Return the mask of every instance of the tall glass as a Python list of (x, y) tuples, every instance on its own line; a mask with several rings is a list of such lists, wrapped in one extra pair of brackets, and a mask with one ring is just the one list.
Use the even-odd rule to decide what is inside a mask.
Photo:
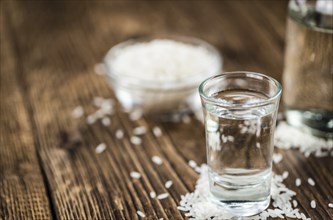
[(290, 0), (288, 10), (288, 15), (285, 58), (285, 64), (283, 78), (284, 93), (283, 98), (286, 116), (288, 123), (294, 126), (318, 136), (329, 138), (333, 138), (333, 0)]
[(212, 196), (212, 200), (225, 208), (234, 215), (241, 216), (247, 216), (256, 214), (262, 211), (268, 207), (270, 200), (270, 186), (272, 166), (272, 157), (274, 144), (273, 139), (274, 132), (278, 107), (282, 89), (280, 83), (274, 79), (259, 73), (247, 72), (232, 72), (226, 73), (209, 78), (202, 83), (199, 87), (199, 91), (201, 98), (205, 120), (207, 159), (209, 170), (210, 191)]

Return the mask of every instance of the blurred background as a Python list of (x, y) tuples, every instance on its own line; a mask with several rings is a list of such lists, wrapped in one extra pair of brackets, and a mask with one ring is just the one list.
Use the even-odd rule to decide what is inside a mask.
[(109, 48), (118, 43), (128, 39), (146, 36), (172, 34), (197, 37), (206, 41), (217, 47), (222, 54), (224, 61), (224, 70), (245, 70), (262, 72), (275, 77), (280, 81), (283, 64), (283, 55), (285, 32), (285, 24), (287, 12), (287, 0), (259, 0), (255, 1), (239, 0), (225, 0), (221, 1), (98, 1), (94, 2), (84, 1), (20, 1), (2, 4), (3, 11), (13, 24), (18, 35), (18, 42), (24, 46), (24, 60), (29, 60), (32, 54), (34, 59), (42, 66), (49, 65), (58, 70), (84, 71), (92, 67), (95, 63), (100, 62)]

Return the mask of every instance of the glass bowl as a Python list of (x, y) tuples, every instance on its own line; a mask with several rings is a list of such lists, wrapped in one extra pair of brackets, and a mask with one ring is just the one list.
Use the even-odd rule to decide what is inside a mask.
[[(150, 38), (129, 40), (116, 45), (109, 50), (104, 59), (107, 79), (115, 94), (122, 105), (125, 111), (129, 112), (140, 109), (144, 114), (156, 116), (165, 119), (170, 119), (170, 116), (178, 115), (201, 107), (200, 100), (197, 90), (198, 85), (206, 78), (220, 73), (222, 66), (222, 59), (217, 49), (206, 42), (192, 37), (165, 37), (163, 38)], [(206, 69), (199, 66), (201, 59), (194, 53), (188, 53), (188, 46), (197, 50), (203, 50), (199, 52), (208, 56), (203, 58)], [(138, 54), (123, 55), (134, 48)], [(152, 44), (159, 48), (152, 52)], [(171, 42), (172, 46), (167, 46), (167, 42)], [(191, 71), (187, 72), (186, 67)]]

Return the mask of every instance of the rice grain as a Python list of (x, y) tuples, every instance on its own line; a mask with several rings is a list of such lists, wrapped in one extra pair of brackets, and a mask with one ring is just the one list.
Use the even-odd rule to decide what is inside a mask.
[(119, 129), (118, 129), (115, 134), (116, 138), (118, 139), (122, 139), (124, 137), (124, 133), (123, 130)]
[(230, 135), (228, 137), (227, 135), (227, 139), (229, 142), (233, 142), (234, 141), (234, 137)]
[(272, 158), (275, 165), (276, 164), (277, 164), (282, 161), (283, 157), (282, 154), (278, 153), (274, 153)]
[(149, 193), (151, 199), (152, 197), (152, 199), (156, 198), (156, 193), (153, 191)]
[(140, 138), (136, 136), (132, 136), (130, 139), (130, 142), (135, 145), (140, 145), (142, 142), (141, 138)]
[(317, 157), (321, 157), (331, 155), (329, 156), (333, 156), (333, 139), (326, 139), (320, 138), (304, 132), (298, 129), (287, 124), (287, 123), (283, 121), (278, 124), (276, 128), (274, 138), (274, 143), (276, 147), (284, 149), (295, 149), (293, 148), (299, 149), (299, 151), (303, 153), (305, 157), (309, 157), (312, 154)]
[(131, 177), (135, 179), (140, 179), (141, 178), (141, 174), (135, 171), (132, 171), (130, 174)]
[(107, 127), (111, 125), (111, 121), (110, 118), (106, 117), (103, 117), (101, 121), (104, 126)]
[(155, 155), (155, 156), (152, 157), (153, 164), (154, 163), (158, 165), (160, 165), (164, 162), (163, 161), (160, 157)]
[(144, 126), (140, 126), (133, 129), (134, 136), (135, 135), (142, 135), (146, 133), (146, 128)]
[(162, 132), (160, 128), (156, 126), (155, 126), (152, 131), (154, 132), (152, 133), (156, 136), (154, 137), (160, 137), (162, 134)]
[(316, 204), (315, 200), (312, 200), (310, 204), (311, 206), (311, 208), (315, 209), (316, 208)]
[(136, 109), (130, 113), (129, 116), (130, 120), (132, 121), (136, 121), (140, 119), (141, 119), (142, 115), (143, 114), (141, 109)]
[(173, 181), (169, 180), (170, 181), (165, 182), (165, 186), (167, 189), (171, 187), (173, 185)]
[(184, 212), (189, 211), (187, 209), (181, 206), (177, 206), (177, 209)]
[(86, 123), (90, 125), (95, 123), (97, 119), (96, 118), (94, 115), (88, 115), (86, 119)]
[(137, 213), (140, 217), (144, 218), (146, 216), (143, 212), (138, 210)]
[(283, 179), (285, 179), (289, 176), (289, 172), (288, 171), (284, 171), (282, 175)]
[(104, 100), (104, 98), (96, 96), (97, 97), (94, 97), (92, 101), (93, 105), (97, 107), (101, 107), (102, 104)]
[[(189, 193), (182, 195), (179, 204), (178, 210), (184, 211), (186, 216), (193, 220), (212, 219), (212, 220), (223, 219), (233, 219), (234, 216), (230, 213), (211, 202), (210, 197), (210, 193), (206, 190), (209, 188), (208, 169), (208, 165), (203, 165), (195, 168), (200, 168), (201, 172), (200, 176), (195, 187), (195, 192)], [(255, 216), (247, 217), (243, 218), (246, 220), (261, 220), (269, 218), (287, 218), (285, 217), (294, 218), (302, 218), (307, 219), (305, 215), (299, 211), (299, 209), (293, 207), (293, 205), (296, 206), (296, 200), (293, 201), (292, 197), (296, 195), (296, 193), (285, 186), (282, 182), (284, 179), (282, 175), (273, 174), (271, 184), (271, 203), (274, 209), (268, 209), (262, 212)], [(283, 175), (286, 177), (286, 174)]]
[(73, 118), (79, 118), (83, 116), (84, 112), (84, 110), (82, 106), (78, 106), (76, 107), (75, 107), (71, 114)]
[(197, 167), (197, 163), (195, 161), (191, 160), (188, 162), (188, 163), (190, 167), (194, 168)]
[(103, 153), (101, 152), (105, 151), (106, 148), (106, 144), (105, 143), (101, 143), (95, 148), (95, 152), (98, 154)]
[(315, 183), (313, 179), (312, 178), (308, 178), (308, 182), (311, 186), (315, 186)]
[(168, 197), (170, 195), (167, 193), (163, 193), (161, 194), (160, 194), (156, 197), (160, 200), (162, 200)]

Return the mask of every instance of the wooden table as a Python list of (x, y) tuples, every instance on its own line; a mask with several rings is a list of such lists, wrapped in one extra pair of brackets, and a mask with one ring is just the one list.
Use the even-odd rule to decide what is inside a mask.
[[(246, 70), (262, 72), (282, 80), (286, 9), (287, 3), (283, 1), (233, 1), (117, 1), (113, 2), (101, 1), (51, 1), (1, 1), (1, 106), (0, 111), (1, 123), (0, 156), (0, 219), (139, 219), (135, 211), (142, 210), (147, 214), (147, 219), (184, 219), (184, 214), (176, 209), (181, 195), (193, 191), (198, 175), (187, 164), (191, 159), (200, 164), (205, 161), (204, 127), (193, 118), (190, 124), (182, 123), (159, 123), (145, 118), (134, 122), (129, 119), (127, 114), (118, 111), (111, 117), (112, 125), (107, 129), (99, 123), (88, 126), (83, 119), (72, 119), (71, 112), (77, 105), (82, 105), (87, 112), (93, 112), (91, 101), (95, 96), (114, 97), (104, 78), (94, 73), (94, 65), (100, 61), (111, 46), (132, 37), (160, 34), (175, 34), (195, 36), (213, 44), (222, 52), (225, 70)], [(278, 173), (288, 170), (290, 174), (285, 182), (288, 187), (296, 191), (300, 210), (313, 219), (333, 219), (333, 210), (328, 208), (328, 203), (333, 201), (333, 167), (332, 158), (306, 158), (296, 150), (280, 150), (284, 157), (283, 161), (273, 168)], [(133, 128), (139, 125), (162, 127), (163, 136), (157, 138), (150, 132), (143, 136), (142, 146), (132, 146), (129, 141)], [(165, 200), (150, 199), (149, 192), (154, 190), (159, 193), (168, 191), (171, 196)], [(300, 187), (295, 187), (295, 180), (298, 176), (304, 183), (309, 176), (317, 180), (314, 187), (304, 184)], [(157, 166), (149, 159), (154, 155), (159, 155), (166, 160), (163, 165)], [(107, 144), (106, 152), (95, 154), (95, 148), (101, 141)], [(117, 127), (125, 130), (125, 138), (121, 140), (114, 138)], [(129, 173), (134, 170), (142, 173), (142, 178), (138, 180), (130, 178)], [(175, 184), (166, 191), (164, 184), (169, 178)], [(309, 202), (314, 198), (317, 202), (317, 209), (312, 209)]]

